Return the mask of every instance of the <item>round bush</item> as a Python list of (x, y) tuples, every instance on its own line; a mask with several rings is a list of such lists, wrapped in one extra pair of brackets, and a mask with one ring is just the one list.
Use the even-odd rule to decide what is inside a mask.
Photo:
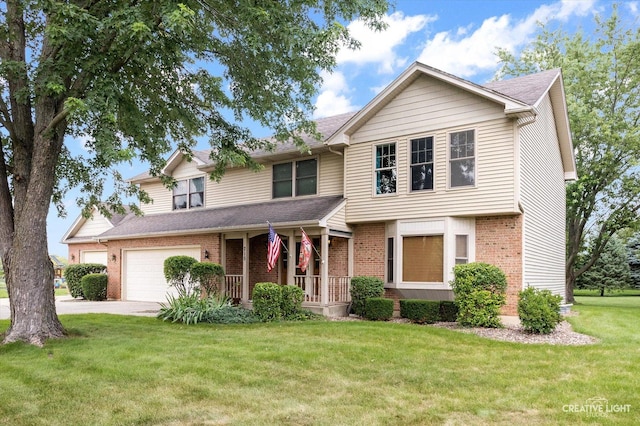
[(280, 287), (282, 300), (281, 305), (281, 313), (284, 318), (289, 318), (293, 317), (302, 310), (302, 302), (304, 297), (304, 293), (302, 289), (296, 286), (288, 285)]
[(561, 296), (552, 294), (549, 290), (539, 290), (532, 287), (529, 287), (519, 293), (518, 314), (523, 328), (526, 332), (540, 334), (549, 334), (554, 330), (561, 320), (560, 308)]
[(220, 293), (221, 288), (221, 284), (225, 274), (222, 266), (218, 264), (209, 262), (193, 262), (189, 269), (190, 278), (189, 278), (192, 283), (204, 290), (207, 295), (216, 295)]
[(484, 263), (477, 262), (473, 263), (456, 265), (454, 269), (455, 279), (451, 283), (455, 298), (455, 302), (458, 309), (457, 321), (461, 325), (471, 327), (501, 327), (500, 314), (500, 309), (506, 302), (506, 291), (507, 285), (506, 276), (498, 267)]
[(164, 274), (166, 281), (177, 289), (179, 295), (187, 294), (191, 293), (191, 289), (188, 285), (187, 279), (191, 266), (198, 261), (191, 256), (184, 256), (171, 256), (164, 260)]
[(254, 313), (264, 322), (279, 320), (282, 315), (281, 307), (282, 303), (282, 295), (281, 286), (275, 283), (267, 282), (255, 284), (252, 297)]
[(384, 284), (382, 280), (376, 277), (366, 276), (354, 276), (351, 281), (351, 287), (350, 291), (352, 302), (351, 309), (353, 313), (360, 316), (364, 316), (365, 306), (366, 299), (381, 297), (384, 293)]
[(66, 267), (63, 273), (71, 296), (75, 298), (84, 297), (81, 280), (85, 275), (103, 273), (106, 271), (106, 266), (101, 264), (91, 263), (82, 263), (78, 264), (73, 264)]
[(93, 301), (101, 301), (106, 300), (107, 288), (107, 284), (108, 278), (106, 274), (87, 274), (81, 278), (82, 289), (85, 299)]

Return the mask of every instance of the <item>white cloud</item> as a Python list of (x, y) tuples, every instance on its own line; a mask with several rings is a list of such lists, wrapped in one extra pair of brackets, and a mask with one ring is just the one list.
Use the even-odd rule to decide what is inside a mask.
[(639, 5), (637, 1), (634, 1), (626, 3), (626, 6), (632, 14), (637, 16), (639, 12)]
[(437, 16), (424, 15), (406, 16), (399, 11), (387, 16), (384, 19), (388, 26), (386, 30), (381, 32), (376, 32), (367, 27), (362, 21), (357, 20), (349, 24), (348, 28), (352, 37), (361, 42), (361, 48), (355, 51), (344, 48), (337, 54), (337, 61), (339, 65), (350, 63), (361, 65), (374, 63), (378, 65), (378, 73), (394, 73), (398, 67), (406, 66), (408, 58), (398, 56), (396, 48), (402, 44), (410, 34), (421, 30), (430, 22), (436, 20)]
[(575, 16), (583, 16), (593, 11), (593, 7), (596, 0), (564, 0), (554, 3), (541, 6), (524, 19), (514, 22), (511, 16), (507, 14), (497, 17), (496, 16), (485, 19), (479, 28), (474, 31), (467, 27), (461, 28), (451, 31), (440, 32), (427, 42), (418, 59), (421, 62), (464, 78), (468, 78), (480, 73), (494, 71), (498, 65), (495, 51), (498, 46), (514, 52), (525, 44), (538, 30), (538, 21), (543, 23), (554, 20), (564, 22)]
[(350, 90), (343, 72), (336, 71), (332, 73), (322, 72), (321, 75), (323, 79), (323, 86), (315, 104), (314, 118), (326, 117), (352, 111), (358, 110), (360, 107), (352, 104), (351, 100), (347, 96)]

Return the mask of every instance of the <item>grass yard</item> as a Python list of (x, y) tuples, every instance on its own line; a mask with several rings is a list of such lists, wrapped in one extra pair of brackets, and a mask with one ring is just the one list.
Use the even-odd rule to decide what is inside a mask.
[[(518, 344), (493, 341), (449, 330), (409, 324), (362, 322), (315, 322), (238, 325), (207, 325), (189, 326), (170, 324), (151, 318), (102, 315), (61, 315), (61, 320), (71, 333), (71, 338), (50, 342), (42, 349), (19, 344), (0, 346), (0, 423), (15, 425), (181, 425), (185, 424), (300, 425), (344, 425), (503, 424), (637, 424), (640, 418), (640, 297), (579, 297), (578, 315), (570, 319), (576, 330), (602, 339), (598, 345), (576, 347)], [(603, 398), (614, 411), (595, 416), (578, 411), (594, 398)], [(9, 322), (0, 320), (0, 332), (5, 331)]]
[[(8, 294), (7, 292), (6, 285), (4, 281), (0, 281), (0, 298), (8, 298)], [(57, 288), (59, 289), (55, 289), (55, 295), (57, 296), (68, 295), (69, 293), (67, 289), (65, 288)]]

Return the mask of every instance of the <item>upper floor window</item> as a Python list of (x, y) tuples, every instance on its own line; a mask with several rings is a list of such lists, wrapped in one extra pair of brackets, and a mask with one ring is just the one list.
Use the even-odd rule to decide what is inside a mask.
[(449, 160), (450, 188), (454, 187), (471, 186), (475, 185), (475, 130), (468, 130), (466, 131), (450, 133), (450, 151)]
[(396, 146), (395, 142), (390, 144), (387, 144), (376, 146), (375, 163), (375, 172), (376, 194), (387, 194), (396, 193), (396, 175), (397, 177)]
[(317, 160), (313, 159), (300, 161), (277, 164), (273, 164), (273, 198), (288, 197), (293, 196), (295, 191), (295, 196), (312, 195), (317, 193)]
[(201, 207), (204, 205), (204, 177), (200, 177), (178, 181), (173, 190), (173, 210)]
[(411, 186), (411, 191), (428, 190), (433, 190), (433, 137), (425, 137), (423, 138), (415, 139), (411, 140), (411, 177), (412, 181)]

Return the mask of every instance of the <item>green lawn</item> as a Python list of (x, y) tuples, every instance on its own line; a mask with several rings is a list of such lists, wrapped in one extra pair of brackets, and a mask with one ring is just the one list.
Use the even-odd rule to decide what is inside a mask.
[[(6, 285), (4, 281), (0, 281), (0, 298), (8, 298), (8, 294), (6, 289)], [(67, 289), (65, 288), (57, 288), (59, 289), (55, 289), (55, 295), (57, 296), (68, 295), (69, 293)]]
[[(69, 315), (60, 317), (72, 337), (48, 343), (43, 350), (18, 343), (0, 347), (0, 423), (15, 425), (181, 425), (186, 424), (297, 425), (562, 424), (637, 424), (640, 414), (640, 298), (578, 297), (577, 315), (570, 319), (577, 330), (601, 338), (600, 344), (580, 347), (517, 344), (493, 341), (449, 330), (409, 324), (362, 322), (326, 322), (280, 323), (224, 326), (214, 325), (188, 326), (164, 323), (153, 318), (100, 315)], [(567, 412), (588, 405), (591, 398), (605, 398), (611, 407), (630, 405), (629, 412), (605, 413), (603, 417), (590, 417), (584, 412)], [(8, 321), (0, 321), (0, 333), (6, 329)]]

